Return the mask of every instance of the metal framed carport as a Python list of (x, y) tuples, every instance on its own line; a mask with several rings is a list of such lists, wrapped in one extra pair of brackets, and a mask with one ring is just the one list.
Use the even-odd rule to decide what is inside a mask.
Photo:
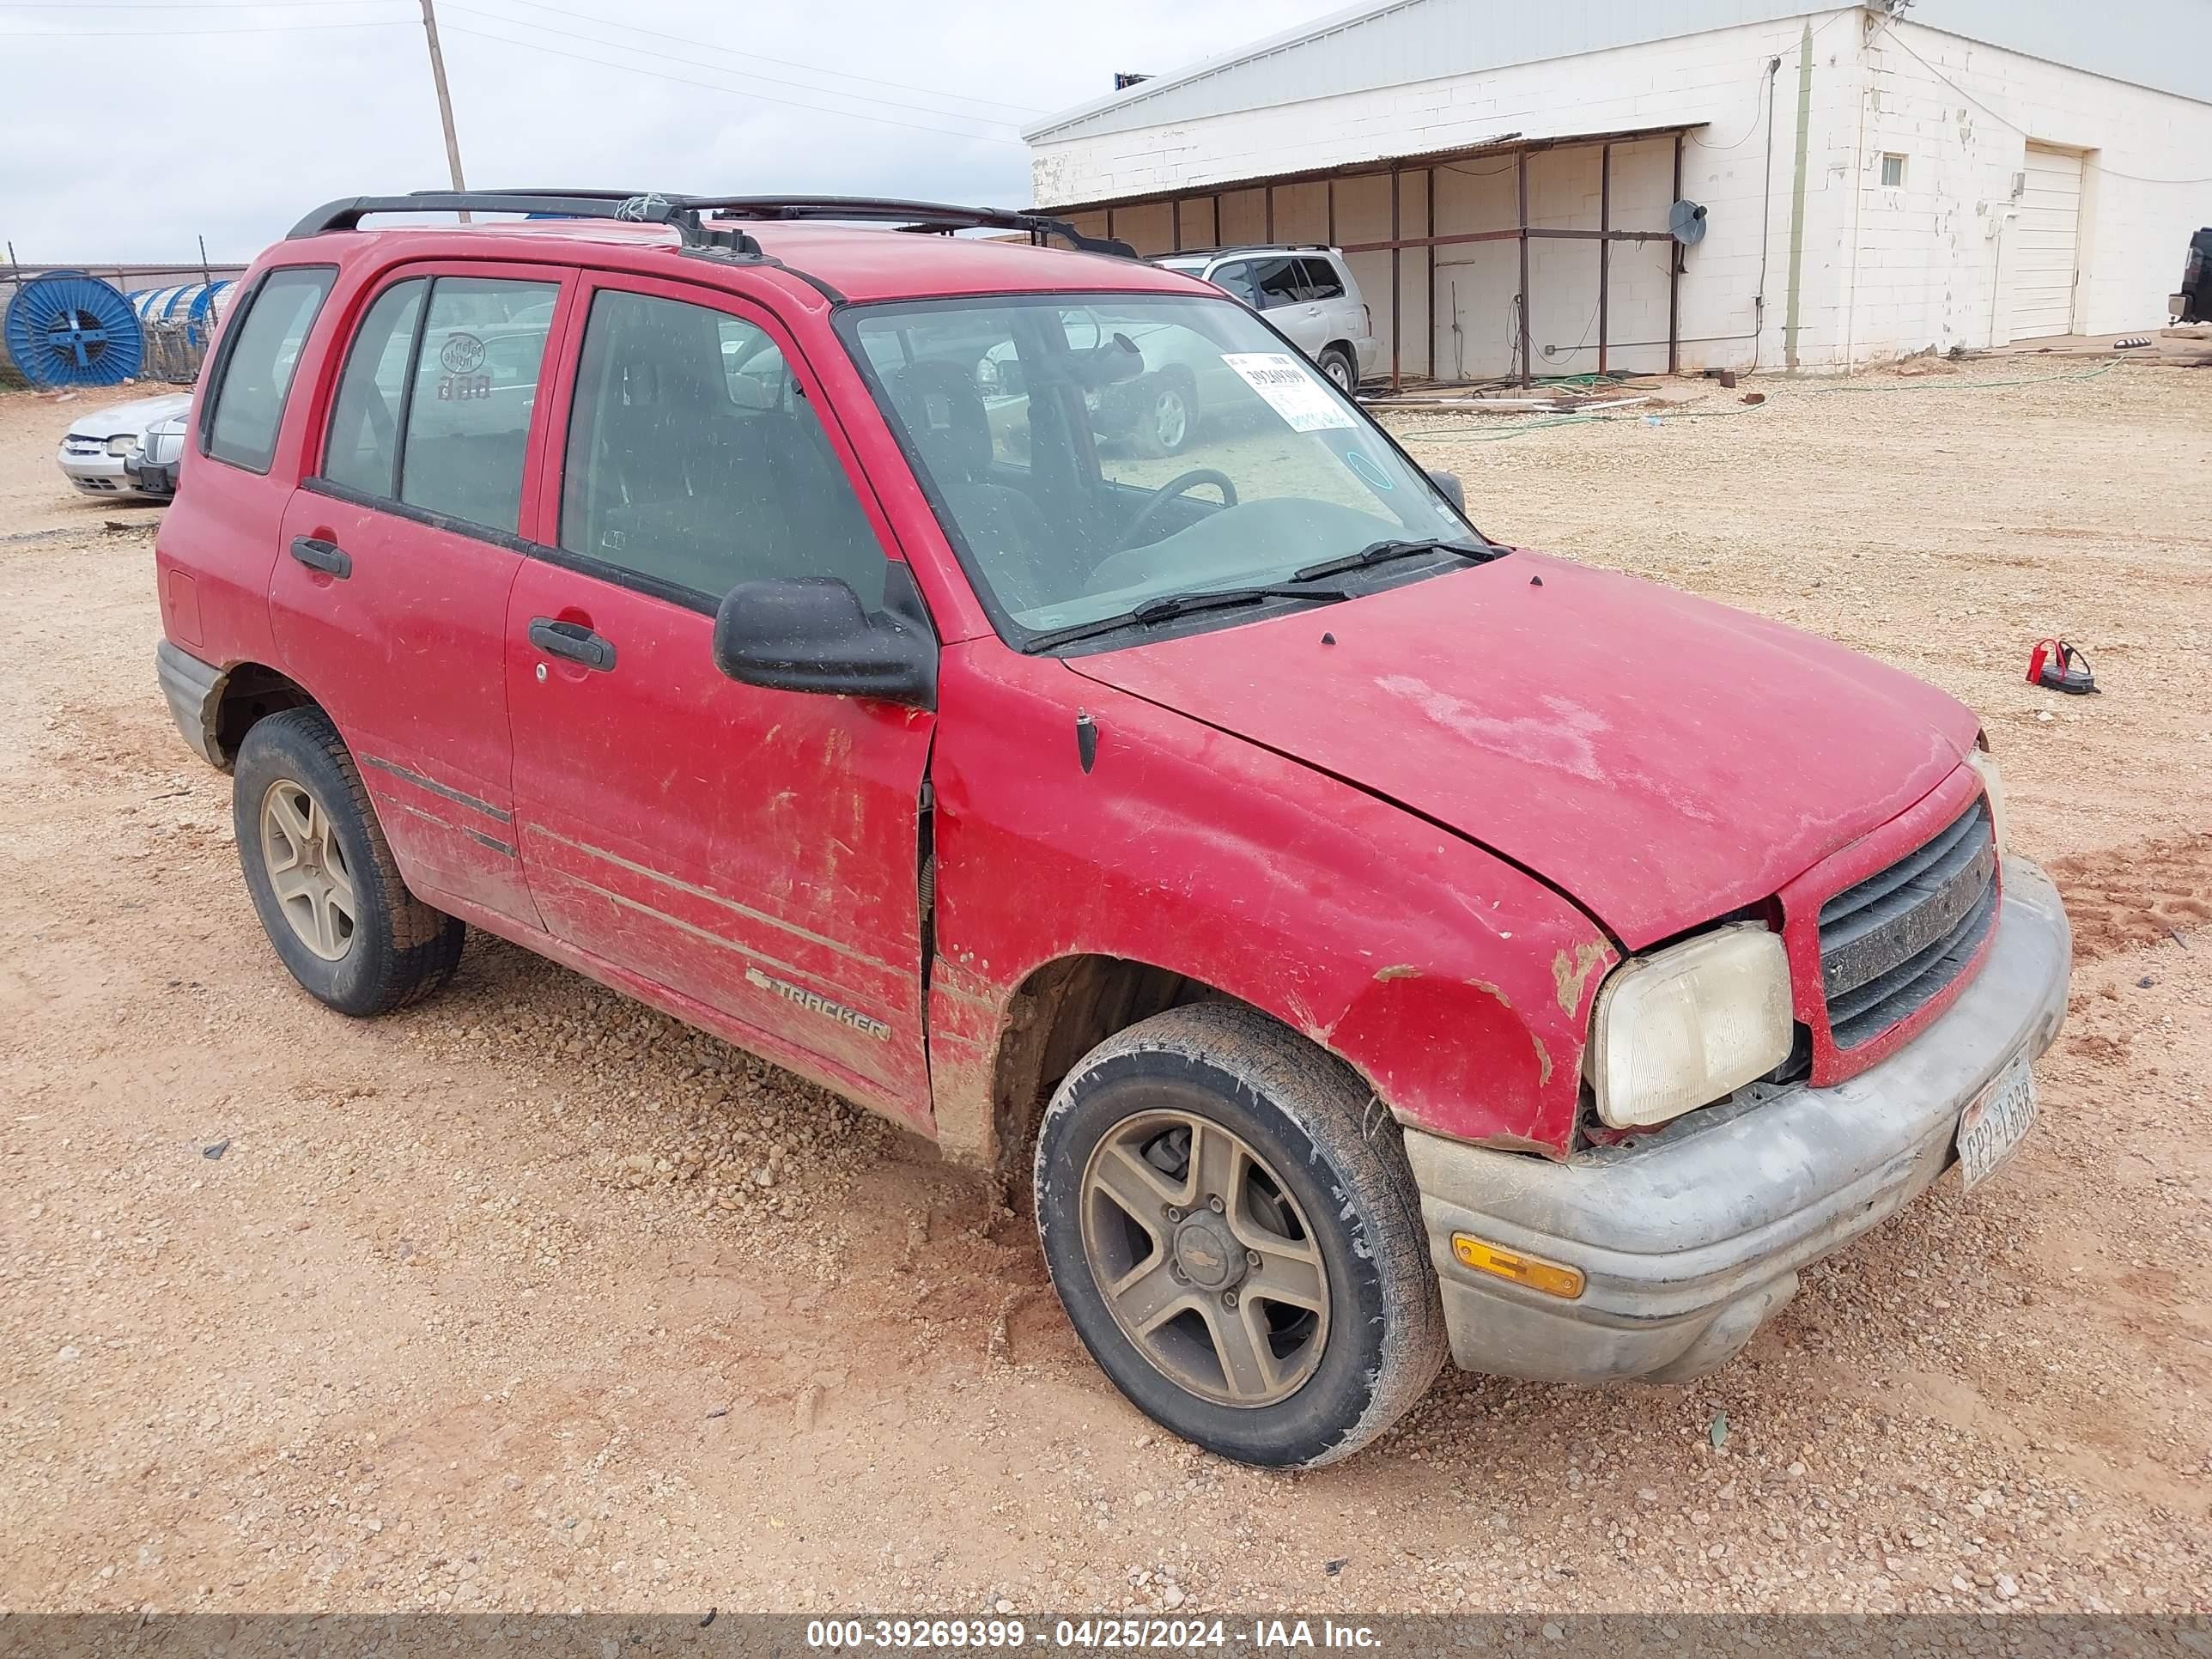
[[(1225, 197), (1257, 191), (1264, 196), (1263, 225), (1257, 243), (1275, 242), (1278, 191), (1319, 183), (1326, 195), (1327, 240), (1349, 254), (1388, 252), (1390, 257), (1391, 384), (1394, 392), (1404, 384), (1404, 260), (1408, 251), (1420, 254), (1425, 263), (1426, 307), (1432, 346), (1437, 248), (1499, 240), (1518, 242), (1519, 260), (1517, 378), (1524, 386), (1534, 382), (1529, 314), (1530, 244), (1543, 240), (1594, 242), (1597, 258), (1596, 343), (1598, 373), (1611, 373), (1611, 254), (1615, 242), (1674, 241), (1667, 227), (1614, 227), (1613, 154), (1616, 146), (1672, 138), (1672, 201), (1681, 198), (1684, 138), (1705, 123), (1696, 123), (1533, 137), (1513, 132), (1476, 145), (1383, 157), (1304, 171), (1249, 177), (1083, 203), (1052, 204), (1050, 212), (1079, 222), (1090, 218), (1105, 234), (1132, 240), (1147, 254), (1226, 243), (1220, 233)], [(1452, 231), (1437, 229), (1437, 173), (1470, 159), (1510, 156), (1516, 174), (1514, 223)], [(1595, 149), (1600, 155), (1596, 225), (1566, 227), (1531, 222), (1529, 159), (1541, 152)], [(1339, 242), (1337, 190), (1345, 180), (1388, 177), (1389, 194), (1389, 234)], [(1668, 258), (1667, 369), (1673, 374), (1680, 365), (1680, 249)], [(1170, 207), (1168, 246), (1146, 247), (1144, 235), (1129, 236), (1131, 210)], [(1403, 221), (1402, 185), (1408, 174), (1423, 176), (1424, 234), (1407, 234)], [(1211, 203), (1212, 240), (1192, 244), (1185, 234), (1186, 203)]]

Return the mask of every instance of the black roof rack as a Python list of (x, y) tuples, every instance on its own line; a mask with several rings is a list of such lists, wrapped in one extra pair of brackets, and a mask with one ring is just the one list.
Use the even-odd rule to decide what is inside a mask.
[(693, 196), (599, 190), (513, 189), (486, 191), (425, 191), (401, 196), (345, 198), (326, 204), (304, 217), (289, 234), (293, 240), (356, 227), (368, 215), (434, 211), (504, 212), (665, 224), (676, 229), (686, 248), (718, 249), (759, 258), (758, 243), (740, 229), (708, 225), (703, 216), (716, 215), (753, 220), (860, 222), (895, 225), (902, 230), (943, 234), (969, 228), (994, 228), (1025, 232), (1037, 243), (1056, 234), (1080, 250), (1132, 259), (1139, 258), (1133, 246), (1115, 239), (1088, 236), (1066, 221), (1033, 212), (884, 198), (830, 197)]
[(758, 244), (741, 232), (705, 227), (697, 210), (682, 198), (654, 194), (602, 191), (422, 191), (404, 195), (344, 198), (327, 203), (307, 215), (288, 233), (288, 240), (306, 238), (331, 231), (357, 228), (362, 219), (370, 215), (424, 212), (500, 212), (669, 225), (677, 230), (683, 246), (760, 258)]
[(689, 205), (741, 218), (781, 221), (838, 221), (891, 223), (909, 231), (945, 233), (969, 228), (994, 228), (1025, 232), (1039, 242), (1050, 236), (1059, 236), (1079, 250), (1131, 259), (1139, 258), (1132, 246), (1118, 239), (1090, 236), (1067, 221), (1030, 210), (1005, 210), (899, 199), (836, 197), (793, 198), (750, 196), (681, 198)]

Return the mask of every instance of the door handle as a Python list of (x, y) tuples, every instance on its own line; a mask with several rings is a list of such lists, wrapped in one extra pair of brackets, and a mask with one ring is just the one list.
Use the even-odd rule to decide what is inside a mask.
[(580, 623), (540, 617), (531, 620), (527, 636), (533, 646), (550, 655), (573, 661), (596, 671), (605, 672), (615, 666), (616, 649), (612, 642)]
[(294, 538), (289, 545), (291, 556), (303, 565), (342, 580), (350, 577), (352, 567), (350, 556), (335, 543), (318, 538), (301, 536)]

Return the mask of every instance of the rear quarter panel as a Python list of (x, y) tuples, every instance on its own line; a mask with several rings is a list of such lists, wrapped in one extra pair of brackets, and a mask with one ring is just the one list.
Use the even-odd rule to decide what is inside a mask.
[[(1455, 835), (1364, 793), (1157, 705), (1078, 678), (1059, 661), (1016, 655), (992, 639), (945, 652), (936, 752), (939, 959), (932, 988), (932, 1065), (939, 1139), (956, 1157), (992, 1158), (994, 1059), (1017, 1018), (1017, 994), (1037, 969), (1063, 957), (1094, 952), (1136, 960), (1189, 976), (1263, 1009), (1354, 1065), (1400, 1120), (1461, 1140), (1565, 1155), (1573, 1139), (1584, 1032), (1596, 987), (1616, 956), (1596, 925), (1551, 889)], [(1090, 714), (1100, 733), (1093, 770), (1082, 769), (1075, 732), (1078, 710)]]

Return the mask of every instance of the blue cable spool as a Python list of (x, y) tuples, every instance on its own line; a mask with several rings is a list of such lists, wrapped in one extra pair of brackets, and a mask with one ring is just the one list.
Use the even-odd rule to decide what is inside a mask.
[(229, 279), (203, 284), (190, 302), (187, 313), (187, 340), (195, 348), (204, 347), (210, 341), (224, 293), (234, 285)]
[(112, 286), (81, 272), (52, 272), (21, 283), (7, 307), (3, 333), (9, 356), (20, 372), (33, 385), (50, 387), (113, 386), (138, 374), (143, 358), (143, 333), (135, 307)]

